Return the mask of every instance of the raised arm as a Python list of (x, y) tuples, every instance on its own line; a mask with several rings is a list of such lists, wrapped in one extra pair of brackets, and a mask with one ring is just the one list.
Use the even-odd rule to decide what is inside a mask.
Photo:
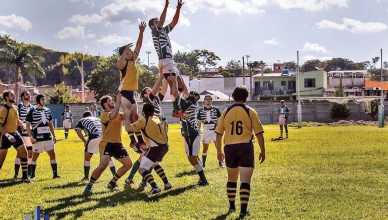
[(109, 119), (111, 120), (116, 119), (119, 113), (121, 102), (121, 97), (122, 97), (121, 93), (119, 93), (116, 98), (116, 102), (115, 106), (111, 112), (109, 114)]
[(125, 49), (123, 53), (120, 57), (117, 63), (117, 66), (119, 70), (121, 70), (125, 67), (126, 63), (127, 62), (125, 58), (126, 58), (125, 55), (130, 49), (130, 48), (133, 44), (131, 43), (127, 45), (126, 44)]
[(152, 89), (151, 93), (155, 96), (157, 95), (155, 94), (157, 94), (161, 84), (163, 77), (162, 73), (160, 72), (159, 76), (157, 80)]
[(139, 54), (140, 50), (142, 46), (143, 38), (143, 34), (146, 27), (147, 26), (145, 22), (143, 21), (142, 21), (139, 26), (139, 34), (138, 38), (134, 52), (138, 54)]
[(161, 95), (165, 96), (166, 93), (168, 88), (168, 84), (167, 80), (163, 80), (162, 85), (162, 87), (160, 93)]
[(159, 20), (158, 27), (158, 28), (160, 31), (163, 27), (166, 17), (168, 6), (169, 4), (169, 0), (166, 0), (165, 5), (165, 6)]
[(183, 0), (178, 0), (177, 8), (175, 14), (171, 23), (170, 24), (172, 30), (176, 25), (178, 23), (180, 14), (180, 10), (184, 3)]

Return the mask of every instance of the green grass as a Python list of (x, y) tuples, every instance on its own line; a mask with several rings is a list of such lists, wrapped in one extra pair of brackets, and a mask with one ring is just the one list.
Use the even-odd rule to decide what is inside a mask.
[[(265, 132), (267, 159), (261, 166), (256, 161), (249, 207), (252, 219), (388, 219), (388, 157), (387, 128), (381, 129), (369, 126), (363, 127), (312, 127), (299, 129), (291, 128), (289, 140), (271, 142), (269, 138), (278, 136), (278, 126), (265, 126)], [(226, 176), (226, 169), (218, 169), (215, 148), (211, 146), (207, 162), (206, 173), (210, 183), (209, 187), (199, 187), (195, 185), (198, 179), (185, 155), (182, 139), (177, 125), (172, 125), (169, 130), (170, 150), (162, 163), (174, 188), (149, 199), (145, 192), (137, 189), (124, 190), (123, 185), (124, 177), (119, 181), (120, 189), (112, 192), (105, 187), (111, 176), (108, 168), (94, 186), (94, 194), (90, 199), (84, 200), (81, 195), (86, 183), (79, 182), (83, 174), (83, 148), (74, 131), (71, 131), (69, 140), (60, 140), (56, 146), (59, 173), (63, 178), (53, 180), (48, 155), (44, 154), (38, 159), (37, 176), (34, 183), (29, 185), (15, 183), (10, 180), (13, 175), (13, 162), (16, 153), (12, 148), (0, 173), (0, 219), (21, 219), (27, 214), (32, 214), (35, 205), (40, 205), (44, 213), (49, 213), (52, 219), (222, 219), (236, 219), (238, 212), (227, 217)], [(98, 160), (96, 156), (92, 161), (92, 169), (96, 167)], [(137, 159), (137, 155), (129, 150), (132, 160)], [(62, 137), (64, 132), (58, 129), (57, 136)], [(136, 175), (135, 182), (140, 182), (140, 175)], [(157, 183), (163, 182), (155, 175)], [(124, 135), (126, 145), (129, 139)], [(256, 146), (256, 160), (259, 152)]]

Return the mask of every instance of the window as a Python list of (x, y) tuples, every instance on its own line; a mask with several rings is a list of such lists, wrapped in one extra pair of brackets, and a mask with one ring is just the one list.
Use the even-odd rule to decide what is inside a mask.
[(315, 88), (316, 84), (315, 86), (316, 82), (315, 84), (315, 79), (311, 78), (307, 78), (303, 80), (305, 81), (304, 82), (305, 88)]
[(281, 86), (286, 86), (286, 81), (281, 81)]
[(270, 81), (264, 81), (263, 84), (263, 90), (269, 90), (270, 88)]

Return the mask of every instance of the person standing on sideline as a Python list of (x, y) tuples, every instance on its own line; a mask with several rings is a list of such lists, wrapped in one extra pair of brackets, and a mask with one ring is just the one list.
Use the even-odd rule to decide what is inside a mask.
[[(236, 195), (238, 178), (240, 177), (240, 202), (241, 208), (239, 217), (244, 218), (250, 214), (247, 210), (250, 194), (250, 185), (254, 167), (254, 144), (253, 146), (254, 135), (257, 139), (261, 150), (259, 157), (260, 163), (263, 163), (266, 157), (265, 154), (264, 137), (263, 135), (264, 131), (260, 120), (256, 111), (245, 104), (249, 93), (247, 89), (243, 86), (238, 86), (234, 91), (232, 95), (235, 103), (223, 111), (216, 129), (217, 137), (217, 155), (219, 160), (225, 159), (228, 174), (227, 189), (227, 194), (229, 201), (229, 213), (236, 211), (235, 204), (235, 199)], [(224, 136), (224, 154), (221, 149), (222, 141)]]
[(286, 134), (286, 138), (288, 138), (288, 127), (287, 127), (289, 112), (289, 108), (285, 105), (285, 101), (283, 100), (280, 101), (281, 106), (278, 109), (278, 113), (277, 120), (279, 124), (280, 128), (280, 134), (279, 139), (283, 139), (283, 126)]
[(70, 110), (70, 106), (66, 104), (65, 111), (61, 113), (62, 123), (64, 129), (65, 139), (69, 139), (68, 138), (69, 129), (71, 129), (73, 120), (72, 116), (72, 112)]

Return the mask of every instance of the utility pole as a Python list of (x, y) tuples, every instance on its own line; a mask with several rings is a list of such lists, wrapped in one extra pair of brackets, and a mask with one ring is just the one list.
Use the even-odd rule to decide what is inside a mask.
[(381, 70), (380, 68), (381, 82), (380, 91), (381, 93), (380, 102), (378, 118), (379, 122), (379, 126), (380, 128), (384, 128), (384, 97), (383, 80), (383, 64), (382, 49), (380, 50), (381, 54), (380, 58), (381, 62)]
[(301, 128), (302, 126), (302, 111), (300, 99), (300, 74), (299, 57), (299, 51), (297, 51), (297, 78), (296, 76), (297, 82), (297, 97), (298, 101), (297, 110), (298, 128)]
[(146, 51), (148, 58), (148, 69), (150, 68), (149, 64), (150, 66), (149, 60), (149, 56), (151, 53), (151, 51)]
[(244, 87), (245, 85), (245, 63), (244, 56), (242, 56), (242, 63), (243, 63), (242, 68), (243, 82)]

